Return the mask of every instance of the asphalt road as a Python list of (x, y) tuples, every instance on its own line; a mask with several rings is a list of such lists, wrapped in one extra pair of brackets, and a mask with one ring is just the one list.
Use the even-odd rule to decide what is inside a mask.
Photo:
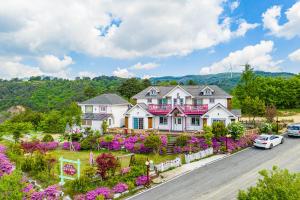
[(191, 199), (203, 200), (236, 199), (237, 195), (239, 189), (245, 189), (252, 185), (254, 185), (259, 177), (258, 172), (263, 169), (271, 169), (274, 165), (294, 171), (300, 171), (300, 138), (285, 138), (284, 144), (275, 147), (271, 150), (267, 150), (252, 148), (247, 149), (224, 159), (193, 171), (187, 174), (140, 194), (129, 199), (134, 200), (193, 200)]

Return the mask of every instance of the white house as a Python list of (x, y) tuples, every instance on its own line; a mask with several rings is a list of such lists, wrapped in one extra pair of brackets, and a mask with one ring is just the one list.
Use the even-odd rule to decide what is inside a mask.
[(102, 124), (105, 120), (108, 122), (109, 128), (121, 127), (125, 127), (124, 115), (132, 105), (124, 99), (116, 94), (102, 94), (102, 95), (95, 97), (85, 101), (78, 104), (81, 107), (83, 115), (82, 118), (82, 128), (90, 127), (94, 130), (102, 130)]
[(151, 86), (142, 91), (134, 96), (132, 98), (136, 100), (137, 104), (130, 109), (125, 114), (125, 126), (130, 129), (154, 129), (170, 131), (197, 131), (202, 130), (204, 125), (211, 125), (213, 122), (220, 121), (227, 125), (233, 121), (237, 121), (240, 116), (240, 110), (231, 110), (231, 96), (217, 86), (213, 85), (205, 86), (177, 86)]

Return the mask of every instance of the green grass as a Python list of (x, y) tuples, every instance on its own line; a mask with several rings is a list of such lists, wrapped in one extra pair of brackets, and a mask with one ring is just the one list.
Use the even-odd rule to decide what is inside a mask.
[(290, 116), (295, 115), (300, 113), (300, 108), (295, 108), (293, 109), (278, 109), (278, 115), (283, 117), (286, 116)]

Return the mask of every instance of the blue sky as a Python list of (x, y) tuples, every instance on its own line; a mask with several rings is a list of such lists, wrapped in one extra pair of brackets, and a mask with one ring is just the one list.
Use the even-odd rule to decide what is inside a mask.
[(232, 71), (241, 71), (244, 63), (251, 63), (256, 70), (273, 71), (284, 71), (296, 73), (300, 73), (300, 2), (293, 0), (253, 0), (249, 1), (233, 0), (219, 0), (201, 1), (197, 0), (183, 1), (168, 0), (164, 1), (109, 1), (105, 0), (101, 1), (58, 1), (40, 1), (36, 3), (32, 0), (25, 3), (19, 0), (0, 3), (0, 33), (0, 78), (25, 77), (37, 75), (48, 75), (69, 78), (80, 76), (114, 75), (122, 77), (144, 77), (172, 75), (177, 76), (189, 74), (211, 74)]

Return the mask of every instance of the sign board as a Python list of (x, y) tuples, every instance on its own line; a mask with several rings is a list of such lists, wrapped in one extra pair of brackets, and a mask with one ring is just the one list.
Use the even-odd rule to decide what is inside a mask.
[(76, 179), (76, 175), (77, 173), (77, 178), (80, 178), (80, 161), (79, 159), (75, 160), (71, 160), (65, 159), (62, 157), (61, 156), (59, 160), (60, 162), (60, 182), (59, 184), (64, 186), (65, 180), (74, 180)]

